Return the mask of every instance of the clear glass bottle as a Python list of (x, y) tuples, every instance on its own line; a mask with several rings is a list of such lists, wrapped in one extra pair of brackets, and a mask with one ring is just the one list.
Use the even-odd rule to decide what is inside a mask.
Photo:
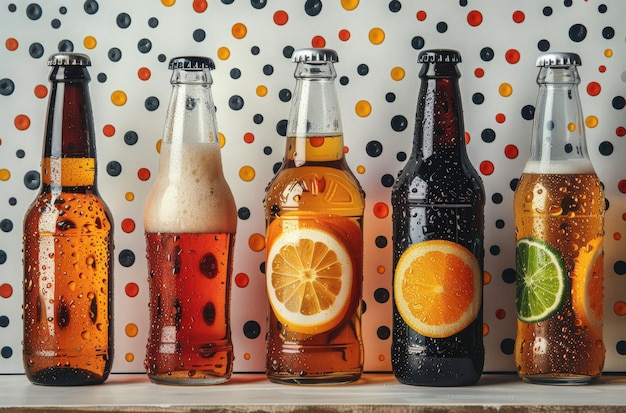
[(363, 366), (363, 349), (361, 334), (361, 315), (364, 193), (348, 166), (344, 154), (343, 132), (338, 98), (334, 83), (336, 76), (334, 65), (338, 60), (336, 52), (329, 49), (303, 49), (295, 51), (291, 59), (297, 63), (295, 72), (296, 84), (287, 126), (286, 149), (282, 166), (268, 186), (264, 202), (267, 226), (266, 239), (266, 269), (267, 289), (270, 306), (267, 337), (266, 372), (271, 381), (281, 383), (319, 384), (356, 381), (361, 375)]
[(150, 300), (150, 328), (145, 365), (150, 381), (163, 384), (201, 385), (225, 382), (230, 378), (233, 366), (233, 349), (230, 326), (230, 302), (232, 262), (237, 222), (236, 207), (232, 193), (223, 175), (220, 147), (214, 104), (211, 92), (213, 61), (207, 57), (183, 56), (170, 60), (172, 92), (167, 114), (161, 146), (158, 171), (144, 207), (144, 224), (149, 272)]
[(587, 383), (602, 374), (605, 351), (602, 334), (603, 312), (603, 248), (605, 199), (602, 185), (592, 166), (586, 147), (584, 124), (578, 90), (580, 79), (577, 68), (581, 63), (580, 57), (573, 53), (547, 53), (537, 59), (539, 88), (533, 127), (530, 155), (516, 189), (514, 201), (516, 244), (516, 298), (518, 321), (515, 355), (518, 373), (526, 381), (534, 383), (563, 384)]
[(80, 385), (103, 383), (111, 370), (113, 353), (112, 310), (112, 281), (113, 225), (110, 212), (98, 192), (96, 180), (96, 149), (92, 110), (88, 86), (90, 78), (87, 68), (91, 63), (88, 56), (76, 53), (56, 53), (49, 58), (48, 65), (52, 67), (50, 78), (50, 89), (41, 172), (42, 183), (39, 194), (26, 213), (24, 220), (24, 331), (23, 356), (26, 375), (34, 384), (57, 385)]
[(392, 191), (394, 264), (392, 362), (393, 373), (402, 384), (444, 386), (467, 385), (476, 383), (481, 376), (484, 360), (482, 309), (482, 294), (485, 187), (466, 154), (464, 125), (459, 85), (460, 73), (457, 66), (461, 61), (461, 55), (455, 50), (428, 50), (420, 53), (418, 60), (422, 65), (420, 73), (421, 83), (417, 107), (416, 124), (412, 152)]

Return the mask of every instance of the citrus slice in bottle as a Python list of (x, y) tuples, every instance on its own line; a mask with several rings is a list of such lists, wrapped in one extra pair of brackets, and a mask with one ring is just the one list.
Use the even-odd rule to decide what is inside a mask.
[(560, 309), (566, 295), (567, 287), (567, 281), (565, 265), (558, 251), (546, 243), (538, 239), (528, 237), (518, 240), (516, 247), (516, 302), (518, 319), (527, 323), (536, 323), (547, 319)]
[(334, 233), (322, 226), (318, 228), (310, 227), (284, 231), (277, 234), (269, 247), (267, 262), (267, 289), (270, 303), (275, 314), (285, 328), (298, 333), (315, 334), (330, 330), (338, 325), (345, 317), (349, 306), (352, 283), (353, 271), (351, 258), (346, 248), (337, 238)]
[(443, 240), (428, 240), (411, 245), (401, 256), (396, 266), (394, 278), (394, 298), (398, 311), (407, 324), (413, 329), (424, 336), (435, 338), (442, 338), (452, 336), (467, 327), (476, 317), (480, 310), (482, 298), (482, 275), (478, 260), (468, 249), (454, 242)]
[(584, 247), (580, 249), (578, 257), (574, 261), (574, 265), (572, 281), (572, 303), (575, 314), (583, 323), (583, 325), (594, 327), (601, 330), (603, 321), (603, 251), (601, 238), (596, 238)]

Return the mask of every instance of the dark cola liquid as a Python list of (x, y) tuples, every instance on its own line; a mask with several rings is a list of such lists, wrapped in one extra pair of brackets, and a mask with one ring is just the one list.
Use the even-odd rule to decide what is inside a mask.
[[(480, 182), (470, 176), (458, 176), (440, 177), (439, 184), (428, 187), (425, 180), (420, 177), (421, 173), (436, 178), (436, 172), (428, 172), (426, 161), (420, 171), (411, 171), (401, 177), (392, 194), (394, 220), (394, 271), (399, 259), (409, 246), (421, 241), (442, 239), (455, 242), (465, 247), (475, 255), (482, 271), (483, 265), (483, 222), (482, 209), (484, 198)], [(455, 335), (444, 338), (430, 338), (420, 334), (407, 325), (399, 313), (394, 303), (393, 316), (392, 364), (394, 374), (399, 381), (406, 384), (443, 386), (454, 385), (468, 385), (477, 382), (482, 372), (484, 360), (482, 309), (470, 325)], [(447, 198), (448, 202), (440, 202)]]
[(150, 277), (150, 309), (151, 321), (145, 366), (149, 377), (154, 383), (203, 384), (225, 382), (232, 374), (233, 350), (229, 325), (229, 287), (231, 280), (234, 234), (198, 234), (146, 233), (147, 253)]

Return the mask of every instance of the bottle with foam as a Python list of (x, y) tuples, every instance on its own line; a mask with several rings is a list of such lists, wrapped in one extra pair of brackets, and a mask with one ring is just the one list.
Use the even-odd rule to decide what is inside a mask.
[(161, 145), (158, 172), (144, 207), (144, 223), (149, 271), (150, 299), (149, 307), (151, 320), (145, 365), (150, 381), (162, 384), (201, 385), (225, 382), (231, 377), (233, 362), (233, 351), (229, 321), (232, 260), (237, 221), (236, 207), (233, 196), (223, 174), (214, 103), (211, 92), (213, 60), (203, 57), (187, 56), (174, 58), (170, 61), (172, 92)]

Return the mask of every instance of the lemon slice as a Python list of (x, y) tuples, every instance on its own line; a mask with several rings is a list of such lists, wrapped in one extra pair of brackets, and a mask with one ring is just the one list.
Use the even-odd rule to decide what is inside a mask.
[(350, 256), (346, 248), (332, 233), (316, 228), (301, 228), (297, 230), (280, 232), (270, 245), (267, 260), (267, 289), (271, 307), (284, 328), (296, 332), (308, 334), (318, 334), (332, 329), (343, 321), (349, 307), (353, 268)]
[(482, 299), (482, 276), (478, 260), (468, 249), (454, 242), (443, 240), (428, 240), (411, 245), (400, 257), (394, 273), (394, 301), (401, 316), (412, 329), (425, 336), (435, 338), (443, 338), (451, 336), (466, 328), (476, 317), (480, 311)]

